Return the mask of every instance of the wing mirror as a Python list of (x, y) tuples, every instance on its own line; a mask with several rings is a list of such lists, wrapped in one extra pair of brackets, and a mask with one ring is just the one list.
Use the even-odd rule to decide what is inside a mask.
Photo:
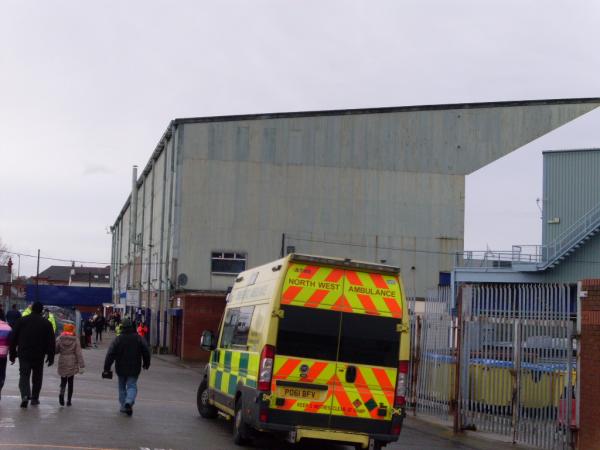
[(216, 347), (217, 341), (216, 343), (216, 338), (213, 332), (209, 330), (204, 330), (201, 337), (200, 344), (201, 349), (207, 351), (211, 351), (215, 349)]

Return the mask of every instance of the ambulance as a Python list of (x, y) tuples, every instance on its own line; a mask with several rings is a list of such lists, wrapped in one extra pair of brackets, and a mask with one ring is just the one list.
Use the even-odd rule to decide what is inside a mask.
[(219, 414), (233, 420), (233, 439), (236, 444), (245, 445), (260, 432), (280, 433), (290, 442), (312, 439), (331, 441), (354, 445), (356, 449), (378, 449), (398, 439), (405, 414), (405, 399), (409, 361), (409, 317), (399, 269), (391, 266), (350, 260), (297, 254), (291, 254), (284, 258), (244, 272), (237, 277), (228, 298), (218, 335), (207, 329), (202, 333), (201, 348), (212, 352), (196, 396), (198, 409), (203, 418), (216, 418)]

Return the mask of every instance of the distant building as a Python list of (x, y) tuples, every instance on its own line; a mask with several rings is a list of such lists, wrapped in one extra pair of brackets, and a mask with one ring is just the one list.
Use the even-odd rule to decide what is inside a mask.
[(9, 296), (11, 277), (10, 268), (6, 265), (0, 265), (0, 299), (2, 299)]
[[(102, 267), (89, 267), (70, 265), (72, 266), (58, 266), (52, 265), (40, 273), (38, 279), (40, 285), (70, 286), (89, 287), (110, 287), (110, 266)], [(36, 284), (36, 276), (29, 278), (32, 284)]]
[(542, 245), (514, 245), (510, 251), (465, 251), (458, 260), (454, 273), (456, 282), (495, 282), (499, 283), (532, 282), (567, 283), (574, 284), (583, 279), (600, 279), (600, 176), (600, 149), (577, 150), (545, 151), (543, 157), (542, 237)]

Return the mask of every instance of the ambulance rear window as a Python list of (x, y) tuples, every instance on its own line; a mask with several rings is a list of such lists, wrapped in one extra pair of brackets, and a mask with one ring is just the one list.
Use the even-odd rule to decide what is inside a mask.
[(277, 353), (283, 355), (332, 361), (336, 361), (340, 316), (340, 312), (292, 306), (283, 306), (284, 318), (279, 321), (279, 329), (277, 343)]
[(341, 340), (340, 345), (339, 361), (349, 363), (389, 367), (397, 367), (399, 355), (399, 333), (396, 326), (401, 322), (397, 319), (359, 314), (352, 314), (344, 313), (342, 320)]

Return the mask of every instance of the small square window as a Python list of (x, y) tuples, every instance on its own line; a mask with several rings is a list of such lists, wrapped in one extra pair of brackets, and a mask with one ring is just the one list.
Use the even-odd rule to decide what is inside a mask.
[(246, 268), (247, 255), (245, 253), (237, 252), (211, 252), (211, 273), (215, 274), (230, 275), (236, 275), (245, 270)]

